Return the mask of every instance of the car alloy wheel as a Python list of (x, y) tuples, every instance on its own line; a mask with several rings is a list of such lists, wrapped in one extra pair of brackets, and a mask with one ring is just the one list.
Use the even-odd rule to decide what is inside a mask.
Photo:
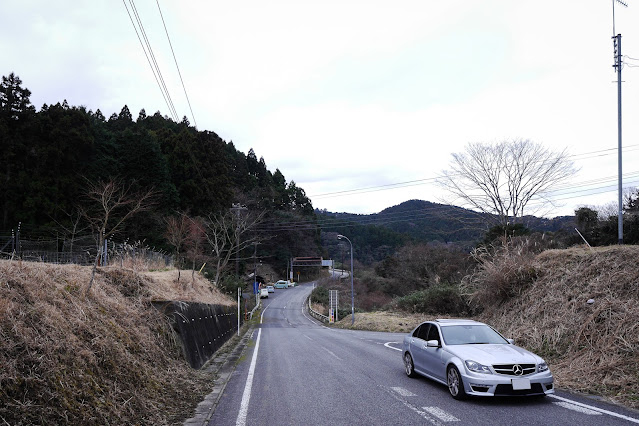
[(455, 366), (451, 366), (448, 370), (447, 375), (447, 382), (450, 394), (453, 398), (458, 400), (465, 399), (466, 395), (463, 382), (460, 374), (458, 370)]
[(407, 351), (404, 356), (404, 362), (406, 375), (409, 377), (414, 377), (417, 375), (416, 374), (414, 370), (414, 366), (412, 356)]

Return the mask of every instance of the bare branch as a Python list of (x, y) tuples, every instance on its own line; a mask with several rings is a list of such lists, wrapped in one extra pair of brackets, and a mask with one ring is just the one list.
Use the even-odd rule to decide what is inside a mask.
[(81, 212), (97, 235), (97, 252), (90, 281), (86, 292), (91, 289), (95, 273), (102, 251), (103, 242), (120, 229), (124, 222), (134, 215), (149, 210), (154, 204), (156, 192), (152, 190), (144, 192), (135, 192), (131, 190), (131, 185), (126, 185), (119, 180), (102, 181), (95, 183), (88, 180), (85, 195), (88, 201), (89, 207)]
[(535, 142), (520, 139), (491, 144), (485, 143), (469, 143), (464, 153), (454, 153), (449, 170), (444, 172), (438, 183), (456, 198), (453, 201), (484, 213), (494, 215), (499, 224), (505, 225), (511, 221), (516, 221), (524, 216), (524, 210), (534, 198), (540, 210), (554, 203), (543, 194), (572, 176), (576, 171), (566, 152), (555, 153)]

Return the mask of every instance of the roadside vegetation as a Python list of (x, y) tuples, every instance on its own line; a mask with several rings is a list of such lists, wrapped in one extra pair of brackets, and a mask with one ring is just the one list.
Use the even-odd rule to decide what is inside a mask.
[(83, 292), (91, 274), (91, 266), (59, 265), (2, 260), (0, 264), (0, 405), (0, 423), (15, 425), (40, 424), (139, 424), (156, 425), (179, 424), (190, 415), (202, 396), (210, 392), (211, 380), (204, 371), (191, 369), (185, 361), (180, 347), (165, 316), (153, 307), (153, 301), (178, 300), (230, 305), (234, 302), (210, 286), (209, 281), (196, 274), (181, 279), (178, 284), (176, 270), (140, 272), (127, 268), (98, 268), (91, 293)]

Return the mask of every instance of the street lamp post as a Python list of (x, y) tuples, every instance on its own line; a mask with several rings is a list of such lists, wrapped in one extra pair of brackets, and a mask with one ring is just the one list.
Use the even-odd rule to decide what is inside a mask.
[(344, 239), (348, 241), (350, 245), (350, 266), (351, 272), (350, 270), (351, 284), (351, 298), (352, 318), (352, 326), (354, 323), (354, 297), (353, 274), (353, 249), (352, 242), (346, 236), (339, 234), (338, 234), (337, 238), (340, 239)]

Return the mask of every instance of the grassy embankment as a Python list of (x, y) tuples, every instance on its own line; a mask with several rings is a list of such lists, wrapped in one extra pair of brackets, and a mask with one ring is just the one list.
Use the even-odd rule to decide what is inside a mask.
[[(514, 295), (488, 306), (475, 319), (489, 323), (506, 336), (515, 338), (517, 344), (542, 355), (548, 361), (559, 388), (601, 396), (634, 408), (639, 408), (639, 269), (637, 265), (639, 246), (614, 246), (594, 249), (576, 248), (561, 250), (548, 250), (531, 257), (524, 264), (505, 261), (491, 265), (494, 282), (500, 277), (520, 275), (525, 270), (525, 275), (534, 277), (531, 282), (516, 289)], [(409, 331), (421, 321), (447, 315), (404, 315), (386, 312), (357, 313), (354, 327), (358, 329), (403, 332)], [(340, 321), (339, 327), (351, 328), (351, 316)]]
[(183, 271), (180, 283), (176, 283), (177, 271), (138, 273), (130, 269), (100, 268), (91, 292), (85, 294), (91, 271), (90, 267), (20, 262), (0, 261), (0, 395), (0, 424), (85, 424), (90, 425), (119, 424), (179, 424), (191, 415), (195, 405), (211, 390), (211, 379), (204, 372), (191, 369), (185, 361), (166, 318), (152, 306), (151, 301), (177, 300), (230, 305), (233, 301), (213, 290), (208, 281), (197, 274), (193, 281), (190, 272)]

